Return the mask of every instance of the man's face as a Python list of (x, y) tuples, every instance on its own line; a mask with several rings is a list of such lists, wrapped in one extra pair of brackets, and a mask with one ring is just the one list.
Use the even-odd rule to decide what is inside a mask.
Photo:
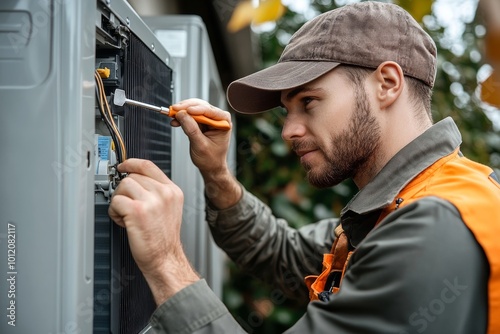
[(312, 82), (298, 88), (283, 91), (281, 97), (283, 104), (287, 110), (287, 114), (282, 132), (282, 136), (285, 140), (290, 141), (295, 152), (299, 155), (301, 163), (307, 172), (308, 179), (311, 184), (318, 187), (331, 187), (349, 178), (356, 178), (369, 164), (380, 143), (380, 128), (377, 120), (372, 113), (370, 102), (363, 85), (356, 86), (345, 76), (340, 72), (344, 69), (338, 68)]

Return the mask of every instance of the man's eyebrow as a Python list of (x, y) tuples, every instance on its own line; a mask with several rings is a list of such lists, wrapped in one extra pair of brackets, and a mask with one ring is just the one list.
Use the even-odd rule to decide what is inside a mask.
[(297, 95), (300, 93), (306, 92), (317, 93), (323, 93), (325, 89), (318, 87), (316, 88), (304, 86), (302, 86), (292, 90), (286, 94), (284, 101), (281, 101), (282, 103), (283, 104), (290, 101)]

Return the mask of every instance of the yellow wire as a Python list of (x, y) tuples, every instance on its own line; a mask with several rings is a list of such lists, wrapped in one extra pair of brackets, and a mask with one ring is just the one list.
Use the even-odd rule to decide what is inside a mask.
[(115, 123), (108, 103), (104, 88), (104, 83), (103, 85), (102, 79), (97, 70), (96, 70), (95, 74), (95, 78), (100, 96), (99, 101), (100, 106), (106, 115), (105, 115), (109, 122), (112, 130), (119, 143), (118, 144), (121, 155), (123, 161), (127, 159), (127, 154), (124, 142), (120, 132)]

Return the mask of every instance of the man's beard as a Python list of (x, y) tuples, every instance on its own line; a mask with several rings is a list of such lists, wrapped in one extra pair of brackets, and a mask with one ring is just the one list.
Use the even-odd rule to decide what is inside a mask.
[[(322, 166), (314, 166), (308, 163), (303, 164), (306, 171), (309, 183), (319, 188), (333, 187), (341, 182), (358, 174), (362, 168), (366, 168), (368, 163), (372, 158), (378, 147), (380, 142), (380, 128), (375, 117), (371, 113), (369, 101), (365, 91), (359, 84), (355, 90), (355, 110), (351, 118), (348, 128), (341, 133), (333, 136), (330, 141), (331, 145), (328, 151), (324, 148), (318, 148), (325, 158), (326, 164)], [(316, 143), (306, 142), (293, 142), (294, 151), (300, 148), (306, 148), (317, 147)]]

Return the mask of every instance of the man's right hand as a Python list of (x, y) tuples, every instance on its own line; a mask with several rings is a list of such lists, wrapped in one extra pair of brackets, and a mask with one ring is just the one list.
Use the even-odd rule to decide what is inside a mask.
[[(229, 170), (227, 163), (227, 156), (231, 135), (232, 124), (230, 113), (213, 106), (204, 100), (194, 99), (185, 100), (173, 105), (172, 108), (178, 111), (175, 118), (172, 122), (172, 126), (181, 126), (184, 132), (188, 137), (190, 141), (190, 153), (193, 163), (197, 166), (201, 173), (205, 183), (205, 191), (207, 196), (213, 205), (220, 209), (224, 209), (233, 205), (241, 198), (242, 192), (241, 187)], [(231, 130), (223, 130), (215, 129), (203, 124), (198, 124), (190, 115), (204, 115), (212, 119), (219, 120), (226, 120), (231, 126)]]

